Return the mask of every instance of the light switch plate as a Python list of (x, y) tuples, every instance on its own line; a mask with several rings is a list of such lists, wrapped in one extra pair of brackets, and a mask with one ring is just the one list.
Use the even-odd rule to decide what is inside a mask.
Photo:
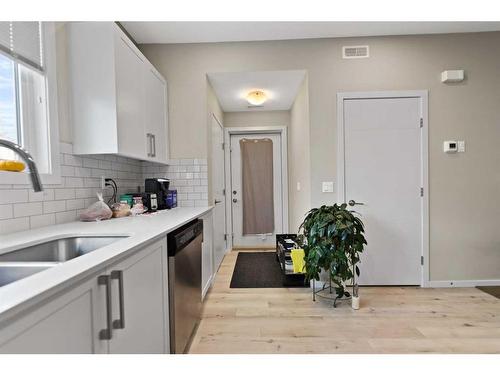
[(458, 141), (458, 152), (465, 152), (465, 141)]
[(322, 192), (325, 193), (333, 193), (334, 191), (334, 183), (330, 181), (331, 182), (322, 182)]
[(301, 186), (300, 182), (297, 182), (296, 186), (296, 190), (299, 191), (301, 191)]

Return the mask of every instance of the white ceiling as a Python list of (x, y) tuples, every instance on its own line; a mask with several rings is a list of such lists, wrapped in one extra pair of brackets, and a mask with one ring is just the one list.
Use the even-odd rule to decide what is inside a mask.
[[(216, 73), (208, 74), (209, 80), (216, 94), (223, 111), (228, 112), (255, 111), (286, 110), (290, 110), (306, 72), (302, 70), (289, 70), (287, 71), (271, 71)], [(263, 90), (268, 98), (262, 107), (255, 107), (249, 108), (248, 103), (245, 98), (248, 93), (254, 90)]]
[(146, 43), (191, 43), (214, 42), (277, 40), (340, 37), (397, 35), (470, 32), (495, 31), (500, 31), (500, 22), (120, 22), (139, 44)]

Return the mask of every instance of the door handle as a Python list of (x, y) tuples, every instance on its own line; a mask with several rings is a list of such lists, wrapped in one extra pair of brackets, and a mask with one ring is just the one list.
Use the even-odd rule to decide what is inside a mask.
[(237, 199), (235, 198), (233, 198), (232, 202), (235, 203), (237, 202)]
[(222, 202), (223, 201), (219, 200), (215, 199), (214, 202), (216, 204), (218, 204)]
[(152, 134), (152, 157), (156, 157), (156, 139), (154, 134)]
[(118, 280), (119, 292), (119, 311), (120, 315), (119, 319), (113, 321), (112, 325), (114, 329), (121, 329), (125, 328), (124, 312), (124, 308), (123, 275), (123, 271), (119, 270), (121, 271), (112, 271), (110, 275), (110, 278), (114, 280)]
[(152, 157), (152, 135), (151, 133), (147, 133), (146, 136), (147, 136), (148, 150), (147, 155), (148, 157)]
[(98, 285), (104, 285), (106, 288), (106, 316), (107, 326), (105, 329), (101, 329), (99, 333), (99, 340), (110, 340), (112, 337), (112, 312), (111, 289), (111, 278), (107, 275), (102, 275), (98, 277)]
[(353, 201), (355, 200), (349, 200), (348, 204), (351, 206), (360, 205), (364, 205), (364, 203)]

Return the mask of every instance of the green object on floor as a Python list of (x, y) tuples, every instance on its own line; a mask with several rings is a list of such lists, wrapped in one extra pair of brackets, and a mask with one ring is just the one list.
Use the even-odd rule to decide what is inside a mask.
[(305, 260), (304, 262), (305, 253), (303, 249), (292, 249), (291, 251), (291, 255), (293, 266), (293, 272), (296, 273), (304, 273), (305, 271)]

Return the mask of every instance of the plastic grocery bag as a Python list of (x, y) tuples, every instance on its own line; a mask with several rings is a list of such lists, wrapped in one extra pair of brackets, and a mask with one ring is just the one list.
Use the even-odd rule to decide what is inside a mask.
[(107, 204), (103, 201), (103, 197), (101, 193), (97, 193), (98, 201), (91, 205), (80, 214), (80, 221), (99, 221), (109, 219), (112, 217), (112, 211)]

